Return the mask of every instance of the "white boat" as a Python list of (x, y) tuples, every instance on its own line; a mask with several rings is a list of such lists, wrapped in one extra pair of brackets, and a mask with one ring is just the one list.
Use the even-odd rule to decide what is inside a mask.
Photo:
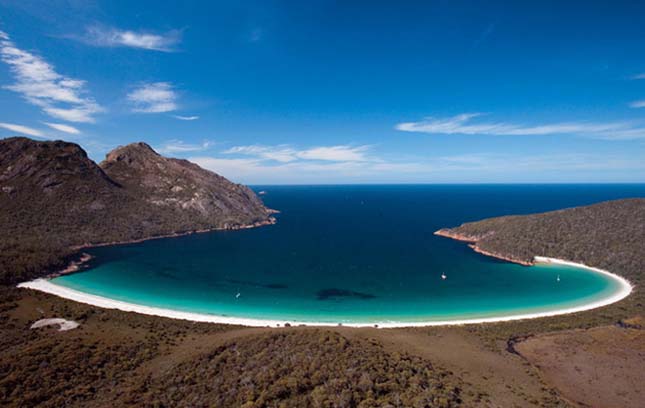
[(444, 273), (442, 273), (441, 278), (443, 280), (447, 279), (447, 275)]

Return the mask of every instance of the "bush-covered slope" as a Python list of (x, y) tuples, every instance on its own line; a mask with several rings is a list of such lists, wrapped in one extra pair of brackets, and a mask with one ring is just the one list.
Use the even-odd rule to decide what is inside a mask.
[(620, 274), (635, 282), (639, 282), (645, 272), (645, 199), (637, 198), (604, 202), (597, 204), (531, 215), (498, 217), (475, 222), (466, 223), (458, 227), (438, 231), (442, 234), (451, 234), (476, 243), (478, 248), (492, 253), (528, 262), (532, 261), (534, 256), (543, 256), (564, 259), (610, 270)]
[(262, 407), (292, 406), (297, 407), (380, 407), (386, 406), (417, 407), (450, 407), (459, 405), (461, 384), (457, 378), (417, 357), (384, 351), (378, 343), (361, 340), (349, 340), (339, 334), (324, 330), (299, 330), (276, 334), (270, 334), (244, 338), (220, 347), (209, 353), (173, 368), (167, 374), (147, 381), (124, 398), (127, 403), (142, 406), (205, 407), (213, 406)]

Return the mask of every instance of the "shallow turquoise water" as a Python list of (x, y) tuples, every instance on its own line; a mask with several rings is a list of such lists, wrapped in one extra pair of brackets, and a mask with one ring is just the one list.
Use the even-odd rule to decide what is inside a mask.
[(474, 253), (465, 244), (432, 235), (435, 230), (470, 220), (511, 213), (529, 213), (627, 196), (645, 195), (645, 185), (619, 186), (367, 186), (261, 187), (269, 193), (263, 197), (268, 206), (281, 210), (277, 225), (250, 230), (208, 233), (136, 244), (97, 248), (87, 251), (95, 256), (87, 271), (57, 278), (55, 283), (86, 292), (138, 304), (201, 313), (272, 320), (344, 323), (437, 321), (541, 312), (584, 304), (616, 292), (618, 284), (607, 277), (578, 268), (546, 265), (527, 267), (499, 261)]

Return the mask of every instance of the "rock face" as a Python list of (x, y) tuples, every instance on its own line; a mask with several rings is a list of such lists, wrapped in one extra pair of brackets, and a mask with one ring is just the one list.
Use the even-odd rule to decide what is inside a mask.
[(88, 158), (86, 152), (78, 145), (61, 141), (36, 141), (25, 138), (0, 139), (0, 232), (4, 238), (0, 242), (0, 281), (7, 281), (7, 276), (26, 275), (30, 277), (74, 246), (126, 241), (210, 229), (234, 229), (273, 223), (272, 213), (251, 190), (184, 160), (164, 158), (143, 142), (117, 148), (108, 154), (105, 161), (98, 165)]
[(266, 221), (269, 212), (255, 194), (247, 187), (233, 183), (223, 177), (201, 168), (197, 165), (188, 161), (162, 157), (145, 143), (136, 143), (120, 147), (109, 153), (100, 165), (109, 177), (160, 211), (168, 211), (173, 213), (175, 217), (205, 226), (214, 225), (222, 227), (233, 227), (237, 225)]
[(47, 142), (39, 142), (24, 138), (8, 138), (0, 141), (0, 184), (4, 193), (25, 193), (30, 191), (34, 193), (54, 194), (58, 191), (70, 188), (76, 189), (79, 193), (104, 192), (115, 190), (116, 185), (86, 154), (78, 145), (61, 141)]

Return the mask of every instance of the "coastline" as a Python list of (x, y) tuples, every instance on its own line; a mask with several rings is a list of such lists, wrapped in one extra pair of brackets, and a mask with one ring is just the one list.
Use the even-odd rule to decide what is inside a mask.
[[(250, 224), (246, 224), (209, 228), (197, 230), (192, 230), (148, 237), (122, 241), (117, 241), (94, 243), (87, 243), (72, 247), (73, 250), (78, 251), (91, 248), (109, 246), (124, 245), (143, 242), (152, 240), (185, 236), (196, 234), (219, 231), (235, 231), (249, 229), (270, 225), (274, 225), (278, 222), (275, 217), (270, 216), (267, 220), (257, 222)], [(276, 210), (270, 210), (270, 214), (280, 213)]]
[(440, 236), (452, 239), (457, 241), (466, 242), (471, 249), (476, 252), (483, 255), (518, 264), (525, 266), (531, 266), (535, 264), (535, 260), (532, 262), (488, 251), (481, 248), (476, 244), (482, 237), (469, 236), (452, 232), (450, 229), (441, 229), (434, 232), (434, 235)]
[(608, 271), (564, 260), (535, 256), (534, 263), (558, 264), (583, 268), (595, 273), (599, 273), (609, 277), (618, 283), (620, 289), (609, 296), (586, 304), (548, 311), (477, 318), (472, 318), (438, 321), (422, 321), (414, 322), (380, 321), (364, 323), (336, 323), (244, 318), (187, 312), (135, 304), (86, 293), (59, 285), (53, 283), (49, 280), (41, 278), (18, 284), (17, 287), (36, 290), (71, 300), (99, 307), (156, 316), (200, 322), (262, 327), (272, 327), (289, 325), (320, 326), (370, 327), (387, 328), (441, 326), (476, 324), (528, 319), (561, 315), (585, 311), (601, 307), (620, 301), (629, 295), (633, 289), (631, 283), (624, 278)]
[[(187, 231), (130, 240), (95, 243), (84, 243), (86, 244), (71, 247), (71, 250), (75, 252), (70, 256), (71, 260), (66, 267), (61, 270), (54, 270), (44, 274), (43, 279), (50, 279), (77, 272), (81, 269), (83, 265), (93, 259), (93, 256), (82, 251), (86, 249), (109, 246), (125, 245), (160, 239), (171, 238), (218, 231), (234, 231), (254, 228), (271, 225), (275, 225), (277, 221), (275, 217), (270, 216), (267, 220), (255, 222), (256, 223), (230, 226)], [(269, 209), (269, 214), (275, 214), (280, 211)]]

